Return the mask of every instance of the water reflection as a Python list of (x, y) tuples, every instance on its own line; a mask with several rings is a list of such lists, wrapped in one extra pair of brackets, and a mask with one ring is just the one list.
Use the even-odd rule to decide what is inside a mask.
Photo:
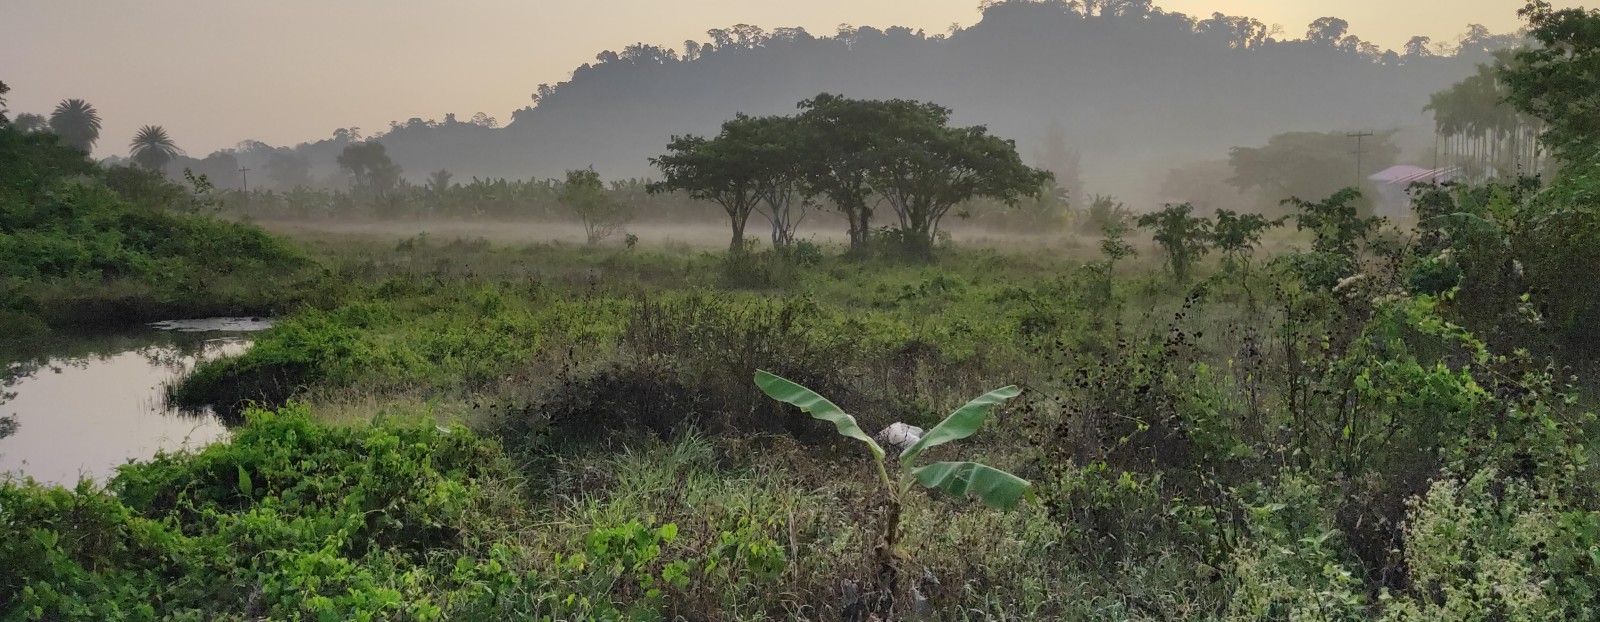
[(227, 435), (227, 429), (211, 411), (185, 412), (167, 406), (164, 386), (187, 375), (199, 361), (240, 353), (249, 346), (248, 333), (188, 332), (145, 330), (132, 333), (60, 340), (36, 346), (32, 352), (11, 354), (0, 376), (0, 416), (9, 418), (10, 435), (3, 433), (8, 424), (0, 423), (0, 473), (27, 475), (43, 482), (71, 485), (82, 476), (104, 481), (119, 464), (152, 456), (159, 451), (201, 447)]

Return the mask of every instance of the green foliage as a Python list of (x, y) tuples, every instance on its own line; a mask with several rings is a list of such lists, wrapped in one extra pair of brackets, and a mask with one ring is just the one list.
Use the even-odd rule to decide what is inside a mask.
[(632, 217), (631, 209), (626, 205), (614, 201), (607, 195), (605, 187), (598, 174), (592, 168), (568, 171), (559, 201), (576, 214), (584, 227), (587, 244), (596, 244), (624, 229)]
[(1016, 476), (982, 464), (970, 462), (940, 462), (911, 469), (911, 476), (920, 484), (928, 488), (940, 490), (952, 496), (960, 497), (970, 494), (989, 506), (999, 509), (1015, 509), (1025, 496), (1031, 496), (1031, 483)]
[(993, 391), (974, 399), (950, 414), (945, 420), (924, 434), (922, 438), (904, 449), (899, 459), (908, 463), (914, 461), (924, 451), (930, 448), (970, 437), (980, 429), (991, 411), (997, 406), (1020, 395), (1022, 391), (1014, 385)]
[(162, 126), (145, 125), (140, 128), (129, 144), (131, 158), (134, 163), (147, 170), (164, 174), (167, 165), (175, 159), (181, 152)]
[[(1559, 483), (1547, 477), (1532, 481), (1507, 476), (1490, 467), (1464, 480), (1449, 478), (1435, 482), (1426, 494), (1413, 500), (1413, 519), (1407, 527), (1407, 564), (1412, 568), (1415, 584), (1428, 590), (1411, 589), (1401, 594), (1386, 594), (1386, 620), (1403, 621), (1433, 620), (1451, 622), (1499, 617), (1510, 620), (1583, 619), (1595, 616), (1595, 599), (1600, 590), (1595, 574), (1600, 548), (1600, 513), (1574, 506), (1568, 497), (1549, 494), (1548, 486)], [(1569, 477), (1584, 467), (1569, 470)]]
[(1589, 96), (1600, 77), (1593, 72), (1596, 59), (1600, 57), (1600, 38), (1595, 25), (1600, 22), (1600, 13), (1582, 8), (1556, 10), (1547, 0), (1532, 0), (1519, 13), (1528, 20), (1529, 35), (1541, 45), (1521, 49), (1514, 55), (1514, 62), (1502, 66), (1498, 76), (1504, 80), (1509, 91), (1508, 99), (1518, 110), (1544, 121), (1543, 141), (1567, 162), (1591, 161), (1600, 155), (1596, 140), (1600, 134), (1595, 104)]
[(352, 191), (363, 198), (382, 197), (392, 192), (401, 182), (402, 169), (388, 155), (383, 143), (373, 140), (349, 144), (338, 157), (337, 162), (341, 168), (350, 174), (352, 183)]
[(720, 135), (710, 139), (694, 136), (675, 136), (667, 148), (670, 153), (651, 159), (652, 164), (662, 170), (663, 180), (649, 186), (652, 193), (681, 191), (694, 198), (713, 202), (722, 207), (729, 219), (733, 231), (729, 251), (731, 256), (744, 253), (744, 231), (749, 217), (763, 198), (771, 196), (772, 188), (781, 183), (786, 169), (776, 165), (784, 159), (777, 156), (785, 150), (784, 140), (791, 140), (792, 133), (774, 120), (740, 115), (723, 124)]
[(840, 435), (865, 443), (874, 458), (881, 466), (886, 454), (876, 441), (860, 427), (855, 418), (847, 414), (835, 404), (818, 394), (796, 383), (764, 371), (757, 371), (755, 378), (756, 384), (769, 396), (776, 400), (795, 406), (815, 418), (833, 424)]
[(258, 314), (307, 294), (310, 263), (286, 243), (248, 225), (167, 213), (166, 209), (181, 209), (191, 199), (180, 189), (134, 171), (100, 169), (77, 152), (61, 146), (48, 134), (21, 134), (7, 127), (0, 132), (0, 211), (0, 290), (10, 290), (0, 309), (34, 316), (51, 325), (84, 324), (123, 324), (191, 314)]
[(669, 153), (651, 160), (662, 172), (665, 180), (651, 186), (652, 192), (683, 191), (696, 198), (715, 202), (727, 212), (733, 231), (730, 255), (743, 252), (744, 228), (751, 212), (764, 203), (765, 213), (774, 226), (773, 243), (785, 247), (793, 237), (795, 201), (802, 206), (814, 196), (825, 196), (848, 218), (852, 252), (863, 251), (872, 228), (867, 196), (877, 196), (893, 208), (899, 220), (898, 235), (913, 257), (930, 259), (941, 221), (957, 205), (978, 197), (992, 198), (1011, 206), (1022, 196), (1036, 196), (1050, 179), (1050, 174), (1024, 165), (1012, 142), (992, 136), (985, 127), (950, 128), (950, 110), (936, 104), (902, 100), (853, 100), (824, 93), (798, 105), (805, 111), (797, 117), (749, 117), (742, 114), (724, 124), (717, 138), (675, 137), (668, 146)]
[(1182, 284), (1187, 283), (1194, 263), (1204, 256), (1211, 248), (1211, 223), (1203, 218), (1192, 216), (1193, 206), (1186, 203), (1167, 206), (1161, 211), (1141, 216), (1137, 221), (1139, 226), (1153, 231), (1153, 238), (1167, 256), (1167, 265), (1175, 282)]
[(66, 99), (59, 103), (50, 116), (49, 123), (50, 132), (60, 137), (61, 144), (87, 154), (98, 140), (101, 127), (101, 120), (96, 109), (83, 99)]
[(0, 613), (18, 619), (241, 619), (245, 617), (438, 620), (446, 608), (494, 596), (481, 591), (484, 584), (517, 580), (502, 564), (503, 548), (460, 538), (463, 530), (481, 530), (488, 482), (507, 467), (494, 448), (463, 430), (385, 423), (346, 429), (316, 427), (302, 408), (273, 412), (257, 411), (232, 440), (191, 455), (163, 455), (148, 463), (124, 467), (103, 491), (86, 482), (71, 490), (21, 483), (0, 483), (0, 560), (9, 570), (0, 581)]
[(1133, 220), (1133, 214), (1126, 206), (1119, 202), (1113, 196), (1097, 195), (1092, 196), (1087, 207), (1083, 210), (1084, 216), (1081, 227), (1084, 232), (1103, 232), (1109, 227)]
[(1285, 219), (1270, 219), (1258, 214), (1240, 214), (1230, 210), (1218, 209), (1215, 215), (1215, 222), (1211, 226), (1211, 245), (1225, 256), (1231, 264), (1247, 268), (1251, 257), (1261, 242), (1263, 235), (1269, 231), (1284, 224)]
[[(1013, 509), (1026, 493), (1031, 495), (1029, 482), (1006, 472), (976, 463), (940, 463), (919, 467), (913, 466), (917, 457), (926, 449), (969, 437), (976, 433), (996, 405), (1021, 394), (1021, 390), (1013, 386), (996, 390), (975, 399), (954, 412), (915, 443), (905, 448), (898, 458), (902, 477), (898, 486), (891, 480), (885, 468), (885, 452), (857, 423), (854, 418), (820, 395), (793, 382), (764, 371), (756, 371), (755, 381), (764, 393), (776, 400), (796, 406), (814, 418), (833, 423), (841, 435), (863, 442), (871, 452), (887, 490), (898, 504), (913, 480), (926, 487), (939, 489), (956, 496), (969, 492), (991, 507)], [(896, 539), (896, 526), (891, 526), (888, 541), (891, 547)]]
[(1384, 223), (1382, 218), (1359, 215), (1357, 202), (1361, 195), (1356, 189), (1346, 188), (1317, 203), (1294, 197), (1283, 202), (1299, 211), (1295, 216), (1297, 230), (1310, 231), (1314, 236), (1310, 253), (1294, 256), (1291, 260), (1295, 269), (1308, 284), (1318, 288), (1331, 289), (1343, 279), (1355, 274), (1360, 268), (1360, 260), (1368, 240)]
[(899, 228), (913, 245), (916, 256), (930, 256), (942, 219), (958, 204), (982, 195), (1013, 206), (1022, 196), (1036, 196), (1052, 178), (1051, 174), (1024, 165), (1013, 142), (990, 135), (986, 127), (950, 128), (950, 110), (936, 104), (895, 100), (886, 102), (834, 102), (830, 105), (848, 105), (878, 108), (884, 124), (875, 128), (865, 152), (856, 157), (867, 185), (893, 209), (899, 221)]
[(1274, 487), (1245, 492), (1246, 528), (1233, 562), (1237, 586), (1227, 609), (1227, 620), (1279, 620), (1356, 621), (1369, 619), (1360, 577), (1342, 564), (1339, 545), (1341, 536), (1325, 507), (1322, 488), (1302, 476), (1285, 473)]

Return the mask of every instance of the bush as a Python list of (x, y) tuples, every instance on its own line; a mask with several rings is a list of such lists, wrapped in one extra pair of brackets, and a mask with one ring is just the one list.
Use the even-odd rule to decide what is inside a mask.
[(505, 553), (486, 539), (494, 533), (483, 512), (507, 466), (494, 446), (459, 428), (383, 423), (344, 429), (315, 426), (304, 409), (291, 408), (278, 412), (255, 411), (231, 440), (196, 453), (162, 455), (148, 463), (123, 467), (103, 491), (86, 482), (72, 491), (29, 483), (0, 482), (0, 592), (0, 614), (30, 619), (217, 619), (272, 618), (434, 620), (455, 604), (481, 600), (483, 587), (515, 580), (497, 559)]
[(48, 325), (136, 323), (185, 315), (230, 314), (265, 314), (310, 297), (317, 286), (310, 261), (285, 243), (252, 226), (170, 213), (183, 207), (176, 202), (188, 195), (167, 182), (136, 173), (101, 170), (76, 150), (60, 146), (45, 134), (20, 135), (12, 128), (0, 127), (0, 282), (0, 288), (13, 290), (0, 301), (0, 312), (29, 315)]
[(1565, 495), (1553, 494), (1549, 479), (1531, 481), (1504, 475), (1490, 467), (1463, 480), (1448, 478), (1436, 482), (1425, 495), (1416, 499), (1407, 530), (1406, 563), (1412, 574), (1412, 588), (1397, 594), (1385, 594), (1386, 620), (1396, 622), (1462, 622), (1490, 619), (1518, 620), (1595, 619), (1600, 591), (1600, 562), (1594, 555), (1600, 548), (1600, 513), (1573, 506)]

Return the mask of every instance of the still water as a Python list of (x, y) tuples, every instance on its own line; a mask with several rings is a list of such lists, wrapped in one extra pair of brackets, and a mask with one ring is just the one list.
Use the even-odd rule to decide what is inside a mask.
[(0, 417), (10, 418), (0, 426), (0, 476), (28, 476), (45, 483), (73, 486), (82, 476), (105, 482), (120, 464), (151, 457), (158, 452), (198, 448), (227, 436), (227, 429), (212, 411), (182, 412), (167, 405), (164, 386), (183, 377), (200, 361), (241, 353), (250, 346), (250, 333), (270, 327), (270, 321), (253, 318), (219, 318), (156, 323), (142, 330), (100, 336), (59, 338), (22, 353), (5, 354), (0, 372)]

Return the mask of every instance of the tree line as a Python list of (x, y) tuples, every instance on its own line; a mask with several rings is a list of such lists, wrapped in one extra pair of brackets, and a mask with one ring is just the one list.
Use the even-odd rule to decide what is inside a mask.
[(980, 22), (937, 34), (900, 27), (847, 26), (829, 34), (742, 24), (710, 30), (701, 40), (668, 46), (642, 42), (599, 54), (564, 82), (534, 86), (529, 106), (502, 118), (417, 115), (379, 130), (341, 127), (326, 138), (292, 146), (270, 146), (252, 140), (204, 157), (177, 155), (172, 168), (206, 174), (222, 189), (243, 186), (239, 168), (250, 168), (250, 182), (287, 191), (298, 186), (341, 188), (349, 177), (336, 162), (346, 146), (376, 138), (414, 184), (440, 168), (479, 178), (559, 178), (576, 163), (589, 164), (609, 179), (652, 175), (647, 157), (676, 134), (712, 134), (738, 111), (757, 116), (786, 113), (797, 100), (825, 91), (870, 99), (907, 98), (938, 102), (956, 111), (961, 124), (985, 123), (995, 132), (1015, 139), (1026, 156), (1046, 150), (1051, 127), (1082, 159), (1082, 175), (1101, 190), (1150, 200), (1149, 164), (1164, 156), (1222, 152), (1235, 145), (1261, 144), (1275, 134), (1342, 123), (1375, 128), (1429, 124), (1421, 110), (1429, 96), (1470, 73), (1492, 50), (1521, 40), (1471, 25), (1457, 42), (1435, 42), (1419, 36), (1391, 53), (1359, 38), (1336, 16), (1282, 33), (1248, 16), (1187, 16), (1144, 2), (1095, 2), (989, 2)]

